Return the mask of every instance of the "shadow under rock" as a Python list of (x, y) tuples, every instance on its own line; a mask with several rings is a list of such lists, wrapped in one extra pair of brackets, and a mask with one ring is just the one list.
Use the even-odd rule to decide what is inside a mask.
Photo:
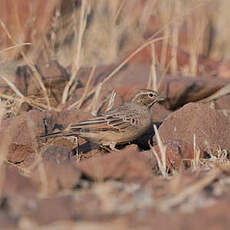
[(86, 154), (93, 150), (96, 150), (100, 147), (96, 144), (88, 141), (87, 142), (80, 145), (74, 149), (72, 150), (72, 154), (75, 155), (76, 155), (77, 151), (77, 149), (78, 147), (78, 152), (81, 153)]

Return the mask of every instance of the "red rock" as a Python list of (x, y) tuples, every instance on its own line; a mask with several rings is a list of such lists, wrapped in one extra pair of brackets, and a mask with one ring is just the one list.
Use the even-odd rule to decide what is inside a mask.
[(2, 190), (3, 194), (8, 197), (23, 197), (29, 199), (29, 198), (32, 199), (36, 197), (36, 190), (32, 183), (31, 182), (29, 177), (26, 177), (22, 175), (16, 167), (10, 166), (7, 163), (3, 168), (4, 170), (2, 175), (4, 175), (3, 179)]
[[(69, 149), (65, 147), (55, 146), (49, 146), (46, 151), (42, 153), (42, 160), (39, 164), (35, 169), (32, 174), (31, 180), (32, 180), (38, 191), (45, 192), (47, 196), (47, 194), (52, 194), (55, 192), (62, 190), (66, 190), (73, 189), (79, 182), (81, 176), (81, 172), (73, 164), (68, 158), (70, 153)], [(44, 170), (45, 171), (41, 171), (41, 169)]]
[(227, 95), (223, 96), (214, 101), (213, 102), (215, 106), (216, 109), (229, 110), (230, 110), (230, 102), (229, 104), (230, 100), (230, 95)]
[(38, 141), (37, 139), (40, 135), (44, 135), (45, 129), (44, 120), (46, 120), (48, 130), (52, 129), (54, 125), (54, 120), (51, 113), (47, 112), (43, 112), (36, 110), (31, 110), (31, 111), (23, 113), (13, 118), (8, 119), (3, 121), (1, 125), (1, 129), (0, 131), (2, 138), (0, 142), (1, 146), (5, 145), (8, 151), (6, 156), (8, 160), (12, 162), (17, 163), (24, 161), (28, 157), (32, 155), (35, 151), (34, 147)]
[(230, 138), (230, 122), (228, 118), (224, 114), (222, 111), (214, 109), (209, 103), (205, 104), (199, 103), (189, 103), (177, 111), (169, 115), (160, 127), (159, 132), (160, 136), (164, 142), (172, 140), (180, 140), (189, 144), (193, 146), (194, 135), (196, 139), (196, 144), (201, 150), (214, 153), (219, 149), (226, 150), (230, 150), (229, 136)]
[(164, 77), (164, 78), (161, 85), (159, 90), (163, 96), (167, 98), (167, 102), (163, 103), (168, 109), (175, 109), (182, 106), (187, 103), (192, 102), (198, 101), (211, 95), (224, 86), (229, 82), (225, 79), (216, 78), (194, 77)]
[[(180, 140), (170, 140), (172, 139), (165, 141), (164, 145), (166, 148), (166, 153), (165, 151), (166, 156), (166, 160), (167, 166), (171, 169), (180, 169), (184, 167), (186, 168), (187, 166), (191, 165), (191, 161), (189, 161), (194, 159), (194, 149), (192, 145), (184, 142)], [(157, 146), (154, 146), (154, 148), (158, 155), (161, 160), (161, 155), (160, 148), (157, 144)]]
[[(155, 160), (152, 158), (151, 162), (147, 156), (146, 156), (144, 152), (138, 152), (135, 145), (131, 145), (122, 150), (118, 152), (112, 152), (107, 155), (93, 157), (89, 159), (81, 161), (75, 165), (82, 170), (85, 175), (94, 180), (119, 179), (143, 178), (148, 178), (153, 176), (152, 168), (155, 167)], [(153, 154), (150, 151), (149, 154)]]
[(159, 104), (156, 104), (152, 107), (151, 112), (152, 110), (152, 116), (153, 122), (162, 122), (171, 112), (172, 111), (168, 110), (163, 106)]
[(224, 78), (230, 79), (230, 60), (228, 60), (230, 59), (226, 60), (220, 63), (220, 65), (218, 67), (218, 76)]
[(65, 221), (73, 219), (75, 215), (75, 209), (74, 199), (69, 196), (64, 196), (66, 197), (58, 197), (43, 199), (36, 200), (33, 202), (34, 208), (28, 207), (24, 210), (21, 210), (21, 215), (32, 221), (32, 223), (35, 222), (39, 225), (42, 225), (52, 223), (56, 221), (61, 220)]

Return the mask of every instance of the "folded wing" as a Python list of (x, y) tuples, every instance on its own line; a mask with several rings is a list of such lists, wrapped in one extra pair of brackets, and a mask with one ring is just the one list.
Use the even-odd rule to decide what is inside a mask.
[(112, 111), (101, 115), (95, 118), (84, 121), (74, 124), (69, 125), (65, 131), (69, 130), (71, 132), (80, 132), (81, 130), (85, 132), (90, 131), (88, 132), (107, 131), (122, 132), (129, 126), (137, 124), (138, 120), (137, 118), (130, 114), (127, 114), (124, 110), (123, 112), (119, 111)]

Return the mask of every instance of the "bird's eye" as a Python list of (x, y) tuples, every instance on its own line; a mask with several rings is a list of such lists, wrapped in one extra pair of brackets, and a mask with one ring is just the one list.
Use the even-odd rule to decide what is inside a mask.
[(153, 98), (151, 97), (154, 97), (154, 95), (155, 94), (151, 93), (150, 92), (149, 97)]

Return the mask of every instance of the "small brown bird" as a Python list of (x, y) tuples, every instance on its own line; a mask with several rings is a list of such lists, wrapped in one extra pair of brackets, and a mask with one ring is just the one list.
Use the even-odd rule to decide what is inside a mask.
[(122, 144), (127, 143), (136, 139), (144, 133), (152, 124), (152, 117), (150, 109), (156, 103), (165, 99), (156, 92), (157, 91), (146, 89), (141, 89), (136, 93), (126, 102), (124, 104), (97, 116), (97, 117), (84, 121), (77, 123), (68, 125), (65, 129), (59, 132), (53, 133), (46, 135), (46, 137), (51, 136), (75, 136), (80, 137), (93, 142), (100, 145), (104, 147), (110, 147), (110, 149), (114, 149), (116, 144)]

